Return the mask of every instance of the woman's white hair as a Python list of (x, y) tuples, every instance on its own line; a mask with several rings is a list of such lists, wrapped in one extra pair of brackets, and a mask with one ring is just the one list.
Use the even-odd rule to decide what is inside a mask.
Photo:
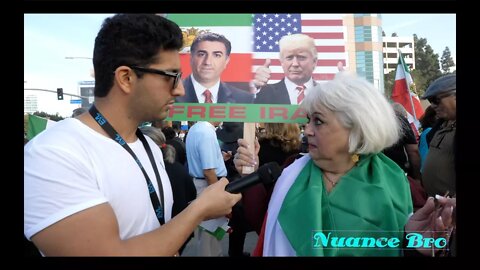
[(336, 74), (334, 79), (325, 83), (321, 83), (314, 87), (310, 91), (303, 101), (302, 106), (309, 115), (322, 109), (325, 108), (331, 111), (344, 127), (350, 130), (349, 141), (349, 153), (354, 154), (364, 154), (377, 153), (394, 144), (398, 141), (400, 133), (400, 128), (398, 120), (391, 106), (385, 97), (369, 82), (363, 78), (348, 72), (344, 71)]

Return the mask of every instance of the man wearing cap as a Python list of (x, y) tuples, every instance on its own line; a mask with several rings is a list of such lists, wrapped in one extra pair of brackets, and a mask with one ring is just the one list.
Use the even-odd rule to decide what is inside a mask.
[[(429, 145), (429, 151), (426, 157), (422, 174), (422, 179), (425, 190), (429, 196), (444, 195), (448, 192), (449, 197), (456, 195), (456, 170), (455, 166), (456, 144), (455, 136), (456, 132), (456, 74), (450, 74), (441, 77), (434, 81), (427, 89), (421, 99), (427, 99), (431, 104), (437, 115), (443, 122), (439, 128), (435, 133)], [(450, 251), (450, 255), (456, 256), (456, 252), (454, 236), (453, 234), (449, 244)]]
[(448, 190), (450, 195), (454, 195), (456, 190), (455, 185), (456, 178), (455, 169), (455, 155), (454, 150), (456, 127), (456, 74), (450, 74), (439, 78), (432, 83), (427, 89), (421, 99), (427, 99), (431, 104), (432, 108), (436, 111), (437, 117), (444, 120), (444, 121), (438, 130), (434, 135), (429, 145), (430, 149), (425, 161), (425, 165), (423, 173), (423, 183), (426, 191), (431, 197), (437, 194), (444, 195)]

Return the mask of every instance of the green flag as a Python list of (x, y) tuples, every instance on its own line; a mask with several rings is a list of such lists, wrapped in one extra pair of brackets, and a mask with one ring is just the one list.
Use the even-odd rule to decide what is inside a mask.
[(47, 128), (50, 127), (57, 122), (44, 118), (34, 115), (29, 115), (28, 120), (27, 139), (30, 140)]

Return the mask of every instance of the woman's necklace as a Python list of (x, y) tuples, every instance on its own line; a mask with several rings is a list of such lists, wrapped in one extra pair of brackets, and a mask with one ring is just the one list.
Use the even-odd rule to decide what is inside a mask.
[(336, 186), (339, 180), (337, 180), (337, 182), (332, 181), (327, 175), (325, 172), (323, 174), (325, 178), (332, 186), (332, 188)]
[(332, 185), (332, 188), (334, 188), (338, 183), (342, 177), (344, 175), (345, 175), (353, 169), (357, 164), (358, 160), (358, 155), (355, 162), (354, 160), (354, 165), (340, 176), (337, 180), (336, 182), (331, 180), (327, 175), (325, 171), (323, 171), (323, 175), (326, 180)]

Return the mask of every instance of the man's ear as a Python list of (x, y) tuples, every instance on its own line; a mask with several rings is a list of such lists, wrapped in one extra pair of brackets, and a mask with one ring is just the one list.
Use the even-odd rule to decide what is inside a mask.
[(120, 89), (128, 94), (131, 90), (131, 86), (134, 81), (136, 77), (133, 73), (135, 72), (130, 68), (126, 66), (120, 66), (115, 70), (114, 75), (114, 84), (117, 84)]

